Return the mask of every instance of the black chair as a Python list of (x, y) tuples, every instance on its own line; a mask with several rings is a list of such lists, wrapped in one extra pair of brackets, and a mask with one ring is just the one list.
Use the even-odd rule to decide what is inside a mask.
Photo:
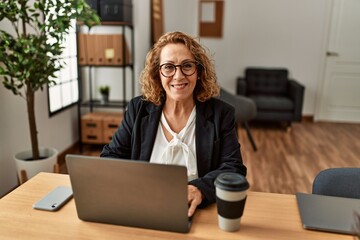
[(314, 180), (313, 185), (312, 193), (315, 194), (333, 196), (352, 198), (360, 199), (360, 168), (331, 168), (322, 171), (318, 173)]
[(235, 120), (238, 126), (244, 125), (248, 137), (250, 141), (254, 151), (258, 150), (257, 149), (256, 145), (252, 136), (250, 130), (248, 122), (256, 117), (257, 112), (255, 103), (250, 99), (246, 97), (233, 94), (232, 94), (225, 90), (221, 88), (220, 95), (220, 99), (221, 99), (226, 102), (235, 107)]
[(237, 80), (237, 94), (249, 97), (255, 102), (257, 109), (257, 114), (255, 120), (262, 121), (278, 121), (287, 122), (289, 127), (293, 121), (301, 121), (302, 117), (303, 99), (305, 87), (293, 79), (288, 78), (288, 69), (258, 68), (247, 68), (245, 71), (245, 77), (239, 77)]

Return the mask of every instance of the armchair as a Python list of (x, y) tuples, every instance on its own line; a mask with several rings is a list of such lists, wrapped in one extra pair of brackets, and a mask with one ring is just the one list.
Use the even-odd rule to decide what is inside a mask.
[(292, 121), (301, 121), (303, 104), (304, 86), (297, 82), (296, 80), (288, 78), (288, 69), (247, 68), (245, 71), (245, 77), (239, 77), (237, 80), (237, 94), (249, 97), (255, 102), (257, 109), (257, 114), (255, 120), (264, 121), (286, 121), (290, 127)]

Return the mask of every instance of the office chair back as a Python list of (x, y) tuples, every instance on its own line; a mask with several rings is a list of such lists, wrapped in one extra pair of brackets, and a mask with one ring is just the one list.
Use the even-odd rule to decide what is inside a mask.
[(321, 171), (314, 179), (312, 193), (315, 194), (333, 196), (352, 198), (360, 199), (360, 168), (332, 168)]
[(257, 112), (256, 106), (254, 101), (247, 97), (233, 94), (229, 92), (222, 88), (221, 87), (220, 94), (220, 99), (221, 99), (231, 105), (235, 108), (235, 121), (239, 124), (253, 120), (256, 116)]
[(233, 94), (221, 88), (220, 95), (220, 99), (221, 99), (226, 102), (233, 106), (235, 109), (235, 120), (238, 126), (242, 124), (244, 124), (248, 137), (255, 152), (256, 150), (257, 152), (257, 148), (254, 140), (250, 131), (249, 125), (248, 122), (256, 117), (257, 111), (255, 103), (253, 100), (247, 97)]

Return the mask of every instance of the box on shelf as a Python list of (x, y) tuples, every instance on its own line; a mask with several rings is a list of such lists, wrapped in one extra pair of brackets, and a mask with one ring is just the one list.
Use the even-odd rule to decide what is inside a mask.
[[(98, 61), (96, 62), (100, 65), (113, 65), (130, 64), (130, 56), (129, 49), (125, 40), (124, 44), (123, 34), (119, 34), (103, 35), (98, 34), (94, 36), (96, 36), (97, 55)], [(126, 50), (124, 55), (123, 50)]]
[(99, 4), (100, 8), (99, 14), (101, 19), (101, 21), (106, 22), (106, 21), (117, 22), (123, 22), (131, 24), (132, 22), (132, 2), (129, 0), (100, 0)]
[(87, 65), (88, 63), (87, 49), (86, 48), (87, 44), (86, 40), (87, 40), (86, 34), (80, 33), (78, 35), (78, 64), (81, 65)]
[[(94, 65), (117, 65), (130, 64), (130, 53), (128, 45), (124, 39), (122, 34), (84, 34), (80, 33), (78, 36), (79, 40), (79, 65), (87, 65), (85, 64)], [(123, 50), (126, 50), (124, 55)]]
[(132, 0), (86, 0), (86, 1), (91, 8), (99, 15), (102, 22), (122, 22), (130, 24), (132, 24), (133, 20), (131, 19), (133, 18), (132, 11)]

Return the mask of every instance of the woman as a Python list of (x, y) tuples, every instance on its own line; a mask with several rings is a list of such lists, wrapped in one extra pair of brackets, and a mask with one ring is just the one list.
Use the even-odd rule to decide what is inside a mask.
[(246, 175), (246, 168), (243, 164), (240, 151), (240, 146), (237, 140), (234, 117), (234, 108), (215, 97), (219, 94), (219, 89), (214, 68), (204, 48), (190, 36), (180, 32), (171, 32), (162, 36), (147, 55), (144, 69), (141, 74), (140, 79), (143, 95), (131, 100), (125, 113), (122, 123), (109, 144), (105, 146), (101, 154), (101, 157), (122, 158), (148, 161), (154, 163), (185, 165), (188, 171), (188, 194), (189, 208), (188, 215), (192, 216), (198, 206), (204, 206), (215, 201), (215, 194), (214, 179), (222, 172), (235, 172)]

